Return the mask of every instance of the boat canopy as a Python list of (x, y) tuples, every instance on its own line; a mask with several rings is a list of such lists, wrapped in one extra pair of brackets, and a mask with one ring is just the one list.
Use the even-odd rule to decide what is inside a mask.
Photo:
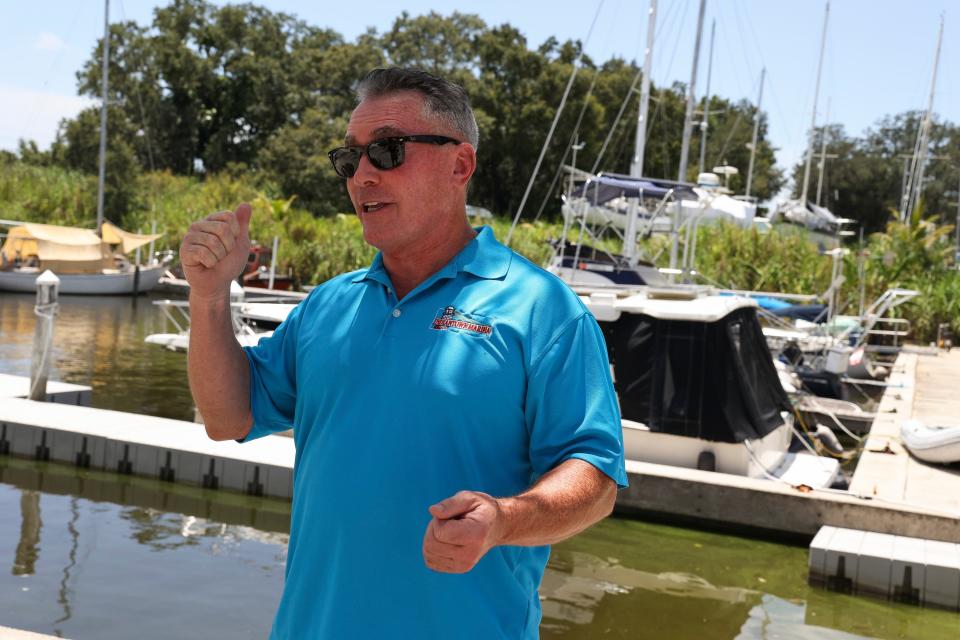
[(103, 239), (90, 229), (33, 223), (27, 223), (11, 228), (0, 251), (4, 263), (28, 262), (32, 259), (38, 261), (40, 267), (51, 269), (59, 273), (83, 273), (113, 267), (113, 255), (116, 250), (127, 253), (160, 237), (162, 234), (141, 235), (128, 233), (105, 221), (102, 227)]
[(104, 221), (101, 227), (101, 234), (104, 242), (113, 245), (120, 245), (119, 249), (125, 254), (133, 252), (138, 248), (146, 245), (162, 236), (162, 234), (138, 234), (125, 231), (114, 225), (108, 221)]
[(737, 309), (713, 322), (660, 319), (646, 314), (623, 314), (614, 322), (601, 323), (607, 341), (623, 418), (645, 424), (653, 431), (714, 441), (736, 443), (765, 436), (783, 424), (781, 411), (791, 411), (791, 405), (781, 385), (753, 307)]
[(595, 204), (602, 204), (619, 197), (646, 197), (662, 199), (672, 191), (679, 198), (696, 200), (698, 197), (689, 184), (663, 180), (657, 180), (645, 178), (634, 178), (617, 174), (601, 174), (587, 182), (572, 193), (573, 197), (584, 198)]

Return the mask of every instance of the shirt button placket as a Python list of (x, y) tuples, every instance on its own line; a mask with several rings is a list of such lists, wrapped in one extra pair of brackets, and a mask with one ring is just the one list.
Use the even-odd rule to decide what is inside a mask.
[(397, 308), (393, 309), (392, 314), (393, 318), (399, 318), (402, 314), (402, 312), (400, 308)]

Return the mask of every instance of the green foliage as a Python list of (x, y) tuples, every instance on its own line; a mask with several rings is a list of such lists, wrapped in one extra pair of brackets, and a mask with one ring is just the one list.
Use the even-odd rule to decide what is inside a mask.
[[(827, 160), (823, 183), (822, 204), (838, 215), (858, 220), (867, 232), (883, 231), (891, 208), (899, 211), (905, 159), (900, 156), (913, 154), (917, 132), (923, 113), (915, 111), (909, 111), (881, 119), (861, 137), (848, 136), (841, 125), (833, 124), (823, 128), (815, 135), (814, 148), (819, 154), (823, 135), (827, 137), (826, 153), (838, 156)], [(956, 158), (960, 153), (960, 126), (934, 119), (930, 137), (929, 154), (941, 158), (929, 160), (925, 171), (923, 195), (927, 201), (927, 208), (941, 224), (953, 221), (956, 215), (956, 200), (952, 195), (958, 188), (956, 164), (942, 157)], [(799, 197), (802, 187), (805, 164), (802, 160), (793, 168), (794, 196)], [(818, 178), (818, 157), (813, 157), (808, 199), (815, 200)]]
[(744, 229), (732, 224), (701, 226), (698, 230), (696, 269), (711, 282), (730, 288), (759, 291), (821, 294), (830, 285), (831, 259), (820, 256), (817, 247), (802, 234), (792, 233), (788, 230), (759, 233), (756, 228)]

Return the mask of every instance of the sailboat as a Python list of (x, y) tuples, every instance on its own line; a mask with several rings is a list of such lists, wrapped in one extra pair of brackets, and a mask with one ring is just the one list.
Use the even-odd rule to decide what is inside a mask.
[(159, 238), (162, 234), (135, 234), (123, 230), (104, 219), (103, 210), (105, 173), (109, 42), (109, 0), (105, 0), (104, 35), (104, 53), (102, 71), (101, 113), (97, 215), (97, 230), (26, 222), (0, 221), (1, 225), (10, 227), (0, 253), (0, 291), (35, 292), (37, 276), (49, 269), (60, 278), (59, 292), (66, 294), (108, 295), (141, 293), (153, 289), (166, 270), (169, 259), (161, 261), (149, 260), (148, 265), (133, 264), (127, 256)]
[(153, 289), (167, 269), (167, 261), (152, 262), (145, 266), (133, 264), (127, 256), (159, 238), (160, 234), (136, 234), (127, 232), (106, 221), (102, 223), (100, 236), (90, 229), (33, 223), (22, 223), (11, 228), (0, 251), (0, 290), (19, 292), (35, 292), (37, 277), (46, 270), (54, 272), (60, 280), (59, 292), (64, 294), (113, 295), (135, 294)]

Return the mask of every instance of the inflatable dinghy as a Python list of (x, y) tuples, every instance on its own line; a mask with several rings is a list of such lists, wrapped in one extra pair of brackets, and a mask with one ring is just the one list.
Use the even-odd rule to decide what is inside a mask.
[(960, 426), (929, 426), (918, 420), (907, 420), (902, 423), (901, 430), (901, 439), (903, 443), (915, 457), (923, 461), (944, 464), (960, 462)]

